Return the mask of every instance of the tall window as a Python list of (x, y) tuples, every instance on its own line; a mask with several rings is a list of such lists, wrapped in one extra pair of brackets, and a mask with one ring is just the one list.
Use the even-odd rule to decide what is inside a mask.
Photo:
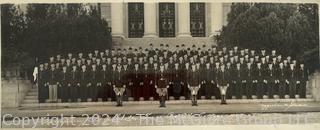
[(205, 37), (205, 19), (205, 3), (190, 3), (190, 27), (191, 35), (194, 37)]
[(143, 3), (128, 3), (128, 37), (131, 38), (139, 38), (143, 37), (144, 33), (144, 7)]
[(175, 4), (173, 3), (159, 3), (159, 36), (162, 37), (175, 37)]

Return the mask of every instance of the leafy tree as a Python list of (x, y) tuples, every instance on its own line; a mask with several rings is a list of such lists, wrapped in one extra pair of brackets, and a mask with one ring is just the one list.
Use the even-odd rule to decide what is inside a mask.
[(25, 22), (23, 15), (15, 5), (11, 4), (5, 4), (1, 5), (1, 24), (2, 50), (2, 56), (1, 54), (2, 62), (2, 68), (8, 67), (19, 64), (21, 61), (19, 60), (25, 58), (27, 54), (25, 52), (24, 53), (22, 41), (23, 42), (24, 31), (26, 27)]
[(243, 48), (258, 49), (258, 50), (265, 48), (266, 50), (277, 49), (279, 53), (285, 56), (291, 56), (301, 62), (305, 62), (312, 70), (316, 69), (319, 65), (319, 44), (318, 27), (319, 29), (318, 20), (318, 8), (316, 4), (284, 4), (262, 3), (254, 3), (250, 4), (238, 3), (234, 3), (231, 7), (231, 11), (228, 16), (228, 24), (224, 27), (222, 29), (220, 36), (216, 36), (218, 44), (225, 46), (232, 46), (236, 45)]

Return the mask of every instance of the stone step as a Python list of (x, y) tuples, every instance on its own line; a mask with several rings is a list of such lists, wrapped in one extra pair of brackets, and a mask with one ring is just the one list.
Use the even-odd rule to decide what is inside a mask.
[[(39, 106), (43, 107), (62, 106), (74, 107), (79, 106), (97, 106), (114, 105), (117, 103), (115, 102), (77, 102), (57, 103), (44, 103), (38, 104), (40, 103), (33, 103), (36, 101), (32, 100), (28, 100), (27, 102), (22, 102), (24, 103), (20, 105), (23, 107), (39, 107)], [(230, 99), (226, 102), (231, 104), (234, 103), (277, 103), (284, 102), (282, 103), (303, 102), (311, 102), (316, 101), (313, 99)], [(124, 101), (124, 105), (130, 105), (128, 104), (135, 105), (154, 104), (156, 105), (160, 103), (157, 101)], [(170, 100), (165, 103), (169, 105), (172, 104), (189, 104), (191, 103), (190, 100)], [(198, 103), (201, 104), (219, 103), (222, 102), (218, 99), (214, 99), (216, 100), (198, 100)]]
[(36, 99), (25, 99), (23, 102), (23, 104), (31, 104), (38, 103), (38, 100)]
[(28, 95), (30, 96), (25, 96), (24, 100), (25, 98), (25, 100), (28, 99), (30, 100), (31, 99), (37, 100), (38, 98), (38, 96), (32, 96)]
[(27, 96), (37, 96), (38, 94), (38, 92), (29, 92), (28, 91)]

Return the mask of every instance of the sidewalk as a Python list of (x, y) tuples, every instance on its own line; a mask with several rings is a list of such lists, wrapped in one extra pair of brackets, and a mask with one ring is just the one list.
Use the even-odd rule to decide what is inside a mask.
[(125, 102), (123, 107), (118, 107), (111, 105), (96, 106), (92, 105), (72, 106), (62, 106), (40, 107), (24, 107), (7, 109), (5, 108), (1, 110), (2, 117), (5, 114), (10, 114), (16, 117), (40, 117), (49, 115), (50, 116), (61, 116), (62, 113), (64, 117), (65, 116), (80, 116), (83, 114), (93, 115), (94, 114), (107, 114), (111, 115), (118, 114), (123, 114), (132, 115), (146, 113), (150, 113), (158, 115), (164, 115), (172, 113), (196, 113), (219, 114), (256, 113), (288, 113), (311, 112), (320, 112), (320, 102), (284, 102), (272, 103), (268, 102), (262, 103), (230, 103), (227, 105), (221, 105), (218, 103), (199, 103), (199, 106), (191, 106), (191, 103), (172, 104), (168, 103), (166, 108), (159, 108), (159, 105), (151, 103), (149, 104), (126, 104)]

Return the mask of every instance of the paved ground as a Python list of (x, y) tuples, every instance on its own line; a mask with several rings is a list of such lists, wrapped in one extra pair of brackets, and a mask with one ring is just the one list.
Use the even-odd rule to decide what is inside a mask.
[(12, 114), (13, 116), (26, 117), (32, 117), (43, 116), (49, 114), (49, 116), (59, 116), (62, 114), (66, 116), (73, 116), (85, 114), (90, 114), (88, 115), (97, 114), (116, 114), (120, 113), (125, 114), (148, 113), (158, 114), (177, 113), (213, 113), (217, 114), (236, 113), (275, 113), (282, 112), (280, 113), (301, 112), (320, 112), (320, 102), (289, 102), (281, 103), (240, 103), (234, 104), (230, 103), (227, 105), (221, 105), (218, 103), (199, 103), (199, 106), (192, 106), (189, 104), (167, 104), (167, 108), (159, 108), (157, 104), (127, 104), (122, 107), (110, 106), (112, 105), (104, 106), (86, 106), (68, 107), (64, 106), (62, 107), (58, 106), (46, 107), (31, 107), (8, 109), (2, 109), (2, 116), (5, 114)]
[(224, 105), (220, 105), (219, 103), (200, 103), (198, 107), (193, 107), (188, 104), (168, 104), (167, 108), (159, 108), (157, 104), (128, 104), (122, 107), (109, 106), (96, 106), (66, 107), (57, 106), (49, 107), (30, 107), (10, 109), (2, 109), (2, 119), (1, 123), (3, 128), (18, 128), (23, 127), (27, 128), (34, 127), (75, 127), (79, 126), (83, 127), (116, 126), (136, 126), (189, 125), (227, 125), (260, 124), (307, 124), (320, 123), (320, 102), (287, 102), (285, 103), (240, 103)]

